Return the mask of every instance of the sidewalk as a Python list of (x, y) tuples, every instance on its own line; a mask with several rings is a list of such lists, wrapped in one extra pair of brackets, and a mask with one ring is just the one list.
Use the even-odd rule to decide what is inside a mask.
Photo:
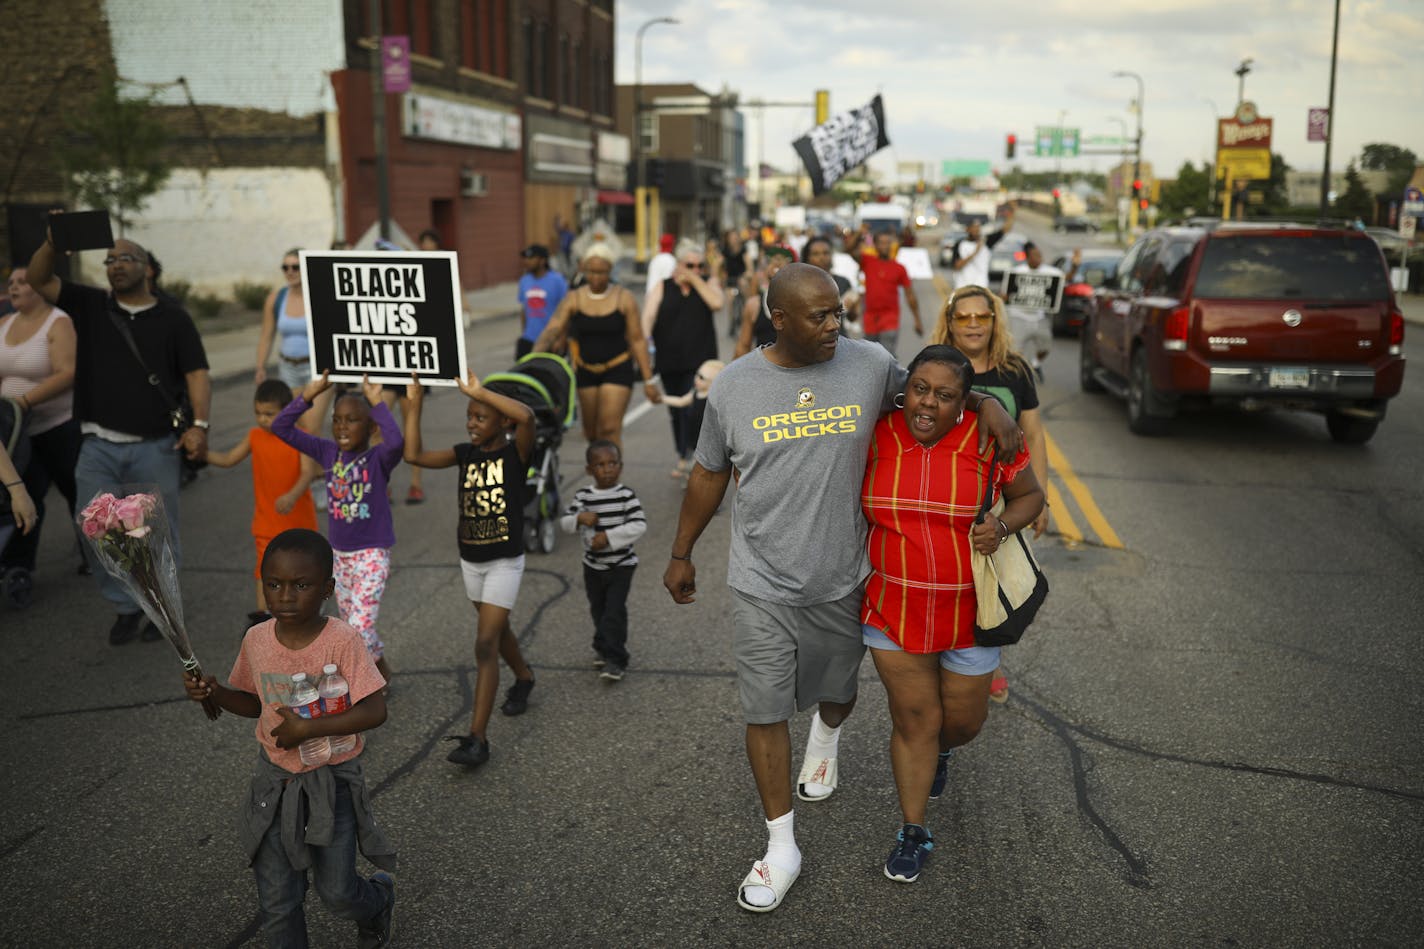
[(1409, 294), (1399, 293), (1395, 296), (1406, 322), (1418, 325), (1424, 325), (1424, 294), (1414, 293)]
[[(219, 383), (251, 376), (255, 368), (254, 364), (260, 324), (255, 320), (250, 327), (204, 335), (203, 340), (213, 381)], [(466, 327), (467, 335), (477, 325), (518, 317), (520, 311), (517, 299), (518, 282), (508, 282), (465, 293), (467, 313)], [(512, 350), (516, 328), (511, 333), (508, 341)]]

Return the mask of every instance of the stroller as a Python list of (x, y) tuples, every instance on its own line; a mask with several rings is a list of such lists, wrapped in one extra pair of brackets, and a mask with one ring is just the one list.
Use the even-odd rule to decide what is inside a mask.
[(561, 514), (560, 503), (559, 451), (563, 432), (571, 426), (574, 418), (574, 374), (568, 363), (555, 353), (538, 352), (524, 355), (509, 372), (489, 374), (482, 382), (491, 389), (529, 406), (534, 411), (536, 433), (527, 476), (527, 501), (524, 518), (524, 545), (527, 552), (552, 553), (557, 539), (557, 520)]
[[(0, 398), (0, 444), (3, 444), (17, 472), (23, 475), (29, 462), (30, 444), (25, 432), (25, 420), (18, 403), (8, 398)], [(24, 567), (0, 568), (0, 593), (18, 610), (30, 605), (32, 599), (33, 577)], [(0, 552), (4, 551), (17, 530), (8, 491), (0, 489)]]

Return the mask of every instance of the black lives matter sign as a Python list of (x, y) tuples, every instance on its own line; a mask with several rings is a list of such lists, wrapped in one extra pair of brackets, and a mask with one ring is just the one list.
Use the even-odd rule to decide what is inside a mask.
[(793, 147), (806, 166), (815, 196), (824, 193), (849, 171), (889, 144), (882, 98), (878, 95), (858, 109), (836, 114), (793, 143)]
[(1063, 275), (1054, 273), (1030, 273), (1010, 271), (1005, 277), (1001, 295), (1007, 304), (1026, 309), (1041, 310), (1048, 313), (1057, 313), (1060, 307), (1063, 284)]
[(399, 384), (408, 383), (413, 372), (431, 384), (454, 385), (466, 366), (462, 311), (456, 254), (445, 251), (428, 252), (304, 251), (301, 256), (303, 288), (309, 314), (308, 329), (314, 374), (329, 370), (334, 381), (360, 381), (364, 375), (375, 381)]

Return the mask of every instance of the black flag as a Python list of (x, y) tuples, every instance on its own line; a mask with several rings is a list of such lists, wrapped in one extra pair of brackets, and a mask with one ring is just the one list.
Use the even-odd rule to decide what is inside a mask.
[(882, 99), (878, 94), (863, 107), (836, 115), (792, 144), (805, 164), (816, 196), (824, 193), (850, 170), (890, 143), (886, 132)]

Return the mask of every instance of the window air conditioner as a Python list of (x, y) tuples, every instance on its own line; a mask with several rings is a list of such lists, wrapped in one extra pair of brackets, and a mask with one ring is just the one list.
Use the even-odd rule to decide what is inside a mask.
[(474, 197), (485, 196), (488, 192), (488, 180), (486, 175), (466, 169), (461, 171), (461, 195), (467, 197)]

